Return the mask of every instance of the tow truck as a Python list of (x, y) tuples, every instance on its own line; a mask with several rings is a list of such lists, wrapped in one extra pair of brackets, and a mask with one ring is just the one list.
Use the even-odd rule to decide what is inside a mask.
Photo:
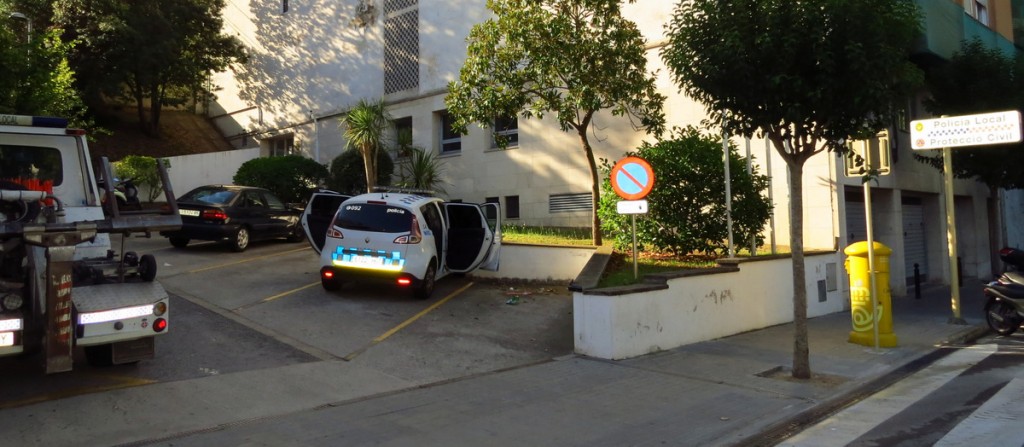
[[(42, 354), (46, 374), (72, 370), (76, 351), (83, 352), (89, 365), (133, 363), (155, 357), (155, 337), (169, 332), (169, 296), (156, 279), (157, 262), (153, 256), (123, 250), (126, 238), (133, 234), (177, 229), (182, 224), (164, 165), (157, 163), (167, 206), (158, 210), (121, 210), (117, 205), (112, 182), (97, 182), (84, 130), (71, 128), (63, 118), (0, 114), (0, 356)], [(110, 161), (104, 156), (99, 163), (102, 178), (113, 179)], [(111, 248), (111, 235), (120, 235), (121, 254)]]

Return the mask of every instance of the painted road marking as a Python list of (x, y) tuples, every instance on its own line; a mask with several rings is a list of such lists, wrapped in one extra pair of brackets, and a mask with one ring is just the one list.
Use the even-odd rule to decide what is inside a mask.
[(375, 338), (367, 345), (343, 357), (344, 360), (349, 361), (360, 355), (371, 347), (383, 341), (424, 316), (462, 293), (475, 284), (471, 282), (453, 292), (432, 305), (406, 320), (398, 325)]
[(802, 432), (778, 444), (780, 446), (801, 446), (848, 445), (864, 434), (957, 377), (964, 371), (997, 351), (998, 347), (994, 343), (960, 349), (930, 366), (846, 409)]
[(300, 248), (291, 250), (269, 254), (265, 255), (241, 260), (228, 263), (215, 265), (207, 267), (187, 271), (186, 273), (196, 273), (227, 267), (259, 260), (291, 253), (308, 250), (308, 248)]
[(247, 309), (253, 307), (257, 305), (266, 303), (311, 287), (322, 284), (320, 280), (294, 289), (271, 296), (255, 302), (249, 303), (231, 310), (236, 312)]

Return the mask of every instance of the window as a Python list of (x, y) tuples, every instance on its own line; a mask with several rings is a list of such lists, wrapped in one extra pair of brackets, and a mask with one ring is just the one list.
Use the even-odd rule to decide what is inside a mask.
[(384, 25), (384, 72), (383, 81), (385, 94), (389, 94), (419, 88), (419, 24), (418, 5), (415, 0), (391, 0), (384, 3), (385, 20)]
[(393, 125), (395, 129), (395, 139), (397, 148), (395, 158), (407, 157), (411, 155), (411, 149), (413, 145), (413, 124), (412, 117), (403, 117), (393, 121)]
[(446, 111), (438, 112), (440, 128), (440, 153), (443, 154), (461, 152), (461, 135), (453, 130), (452, 125), (453, 120), (450, 114)]
[(518, 131), (518, 121), (517, 117), (500, 117), (495, 119), (493, 128), (494, 132), (494, 139), (492, 147), (500, 147), (499, 142), (503, 142), (509, 147), (518, 145), (519, 138)]
[(282, 0), (282, 13), (287, 13), (289, 10), (289, 4), (288, 0)]
[(271, 210), (282, 211), (287, 209), (283, 202), (282, 203), (280, 199), (273, 195), (268, 193), (264, 193), (263, 196), (268, 206)]
[(987, 26), (991, 24), (989, 23), (988, 6), (989, 0), (970, 0), (968, 9), (968, 13), (982, 24)]
[(29, 185), (35, 182), (42, 184), (49, 182), (54, 186), (62, 185), (63, 177), (62, 157), (59, 149), (51, 147), (8, 145), (0, 145), (0, 179), (17, 183), (30, 189), (38, 189)]
[[(484, 209), (485, 213), (485, 217), (490, 221), (496, 220), (498, 218), (495, 214), (496, 208), (492, 207), (485, 207)], [(499, 197), (486, 197), (484, 203), (491, 203), (500, 205)]]
[(269, 149), (269, 153), (271, 157), (290, 155), (294, 153), (294, 135), (288, 135), (286, 136), (273, 138), (268, 140)]
[(520, 217), (519, 202), (519, 196), (505, 196), (505, 217), (511, 219), (516, 219)]

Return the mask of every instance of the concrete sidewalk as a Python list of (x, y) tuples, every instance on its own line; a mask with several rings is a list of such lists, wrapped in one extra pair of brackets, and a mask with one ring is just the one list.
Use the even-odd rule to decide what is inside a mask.
[(781, 439), (793, 425), (814, 419), (898, 379), (940, 355), (942, 343), (961, 343), (983, 335), (981, 282), (969, 279), (962, 289), (961, 308), (969, 326), (947, 324), (952, 312), (947, 287), (930, 287), (920, 299), (898, 298), (893, 300), (894, 328), (899, 347), (879, 350), (846, 342), (851, 325), (848, 311), (817, 318), (809, 321), (812, 381), (791, 380), (787, 371), (792, 361), (792, 323), (623, 361), (606, 361), (577, 356), (435, 384), (410, 383), (359, 367), (355, 362), (320, 362), (138, 387), (3, 410), (0, 425), (5, 445), (85, 445), (264, 446), (299, 445), (469, 446), (572, 445), (769, 445)]

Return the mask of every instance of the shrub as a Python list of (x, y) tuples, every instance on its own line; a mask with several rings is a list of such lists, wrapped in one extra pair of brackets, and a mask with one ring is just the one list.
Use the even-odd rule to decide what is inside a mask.
[[(359, 151), (350, 149), (342, 152), (330, 163), (330, 172), (327, 182), (328, 189), (344, 194), (356, 195), (367, 192), (365, 168), (362, 155)], [(390, 186), (395, 164), (385, 150), (377, 150), (377, 186)]]
[(311, 159), (298, 155), (286, 155), (288, 156), (258, 158), (247, 161), (241, 165), (233, 178), (234, 184), (260, 187), (268, 189), (286, 203), (299, 203), (307, 200), (312, 190), (324, 183), (329, 173), (325, 166)]
[[(653, 168), (655, 175), (654, 188), (646, 198), (648, 202), (648, 214), (637, 216), (637, 242), (675, 255), (696, 254), (710, 254), (718, 250), (727, 250), (728, 233), (725, 200), (725, 180), (721, 139), (702, 135), (693, 126), (685, 129), (673, 129), (671, 138), (652, 145), (646, 142), (636, 151), (626, 155), (644, 158)], [(768, 187), (768, 177), (758, 174), (755, 168), (751, 174), (747, 174), (745, 158), (739, 156), (736, 146), (730, 143), (730, 164), (734, 242), (743, 245), (753, 236), (759, 246), (763, 241), (761, 231), (771, 215), (771, 202), (762, 194)], [(616, 204), (620, 199), (612, 190), (609, 176), (612, 165), (606, 160), (601, 160), (604, 176), (599, 214), (606, 234), (614, 234), (616, 247), (626, 248), (632, 245), (630, 216), (617, 214)]]
[[(116, 176), (121, 179), (132, 179), (134, 184), (139, 187), (143, 186), (148, 187), (148, 202), (152, 203), (157, 198), (163, 194), (163, 189), (157, 166), (157, 159), (148, 156), (129, 155), (116, 162), (113, 163), (113, 169)], [(164, 163), (166, 168), (170, 170), (170, 164), (165, 158)]]

